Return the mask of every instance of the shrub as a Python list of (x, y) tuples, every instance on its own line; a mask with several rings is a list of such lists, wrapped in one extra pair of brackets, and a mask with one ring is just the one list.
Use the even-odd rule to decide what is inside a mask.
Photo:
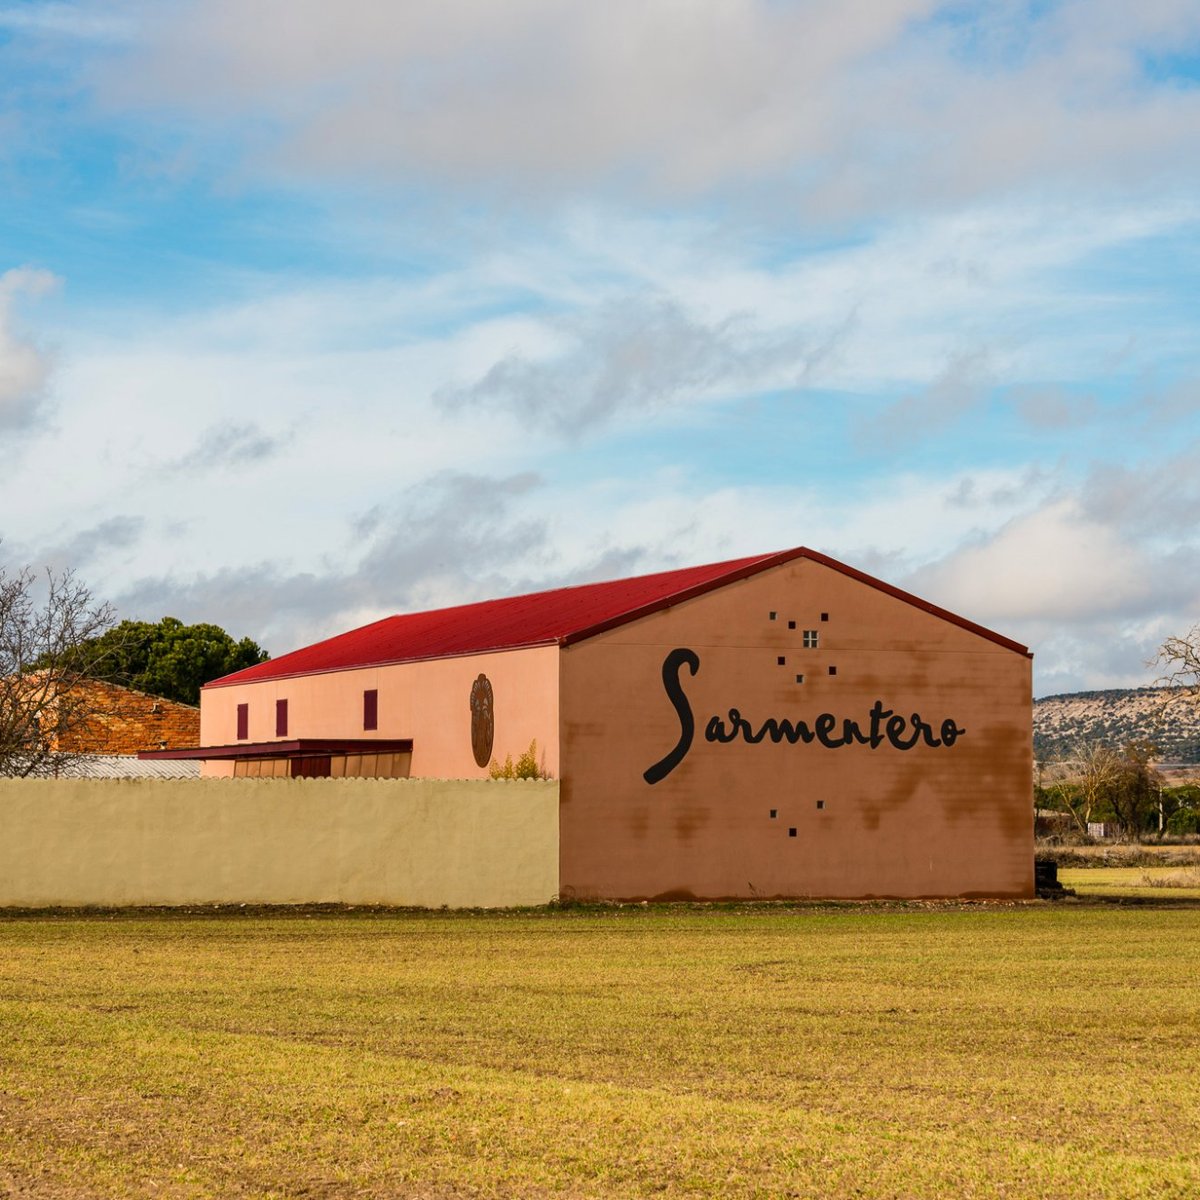
[(525, 752), (518, 756), (515, 765), (511, 753), (507, 754), (503, 764), (494, 758), (489, 767), (489, 776), (493, 779), (517, 779), (526, 780), (549, 779), (550, 775), (538, 758), (536, 739), (533, 739)]

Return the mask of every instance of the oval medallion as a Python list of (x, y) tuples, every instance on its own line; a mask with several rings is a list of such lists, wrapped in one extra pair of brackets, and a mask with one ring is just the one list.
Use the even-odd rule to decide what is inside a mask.
[(487, 767), (491, 761), (494, 735), (493, 694), (492, 684), (482, 672), (473, 683), (470, 696), (471, 724), (471, 738), (474, 757), (478, 766)]

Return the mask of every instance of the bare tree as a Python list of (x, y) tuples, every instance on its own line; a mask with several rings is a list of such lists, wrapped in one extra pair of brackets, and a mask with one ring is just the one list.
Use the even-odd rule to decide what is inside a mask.
[(0, 565), (0, 775), (23, 776), (44, 772), (51, 761), (63, 757), (63, 741), (85, 730), (98, 717), (96, 693), (80, 685), (95, 672), (94, 656), (80, 651), (82, 645), (111, 627), (115, 617), (110, 605), (99, 603), (71, 571), (37, 573), (27, 567), (11, 573)]
[(1159, 810), (1163, 778), (1152, 764), (1159, 751), (1153, 744), (1145, 740), (1126, 743), (1118, 759), (1118, 772), (1111, 782), (1106, 799), (1114, 817), (1123, 834), (1130, 840), (1139, 841), (1153, 815)]
[(1062, 795), (1081, 833), (1086, 834), (1097, 808), (1105, 801), (1119, 776), (1121, 768), (1120, 756), (1108, 746), (1098, 742), (1080, 742), (1073, 750), (1069, 760), (1075, 768), (1073, 789), (1064, 789)]
[(1195, 702), (1200, 703), (1200, 624), (1196, 624), (1185, 635), (1169, 637), (1163, 642), (1153, 663), (1165, 668), (1164, 673), (1157, 682), (1164, 686), (1185, 688)]

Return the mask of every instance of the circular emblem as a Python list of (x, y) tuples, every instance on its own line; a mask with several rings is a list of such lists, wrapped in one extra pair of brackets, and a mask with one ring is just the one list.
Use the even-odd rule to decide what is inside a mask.
[(491, 761), (494, 737), (494, 706), (492, 685), (485, 675), (480, 673), (472, 685), (470, 697), (472, 749), (477, 766), (487, 767)]

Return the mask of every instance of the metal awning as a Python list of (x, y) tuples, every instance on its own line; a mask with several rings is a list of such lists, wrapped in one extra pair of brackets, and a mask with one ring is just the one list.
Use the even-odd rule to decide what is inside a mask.
[(384, 740), (378, 739), (291, 739), (277, 741), (138, 752), (139, 760), (188, 759), (208, 760), (213, 759), (243, 760), (269, 758), (290, 758), (350, 754), (382, 754), (412, 752), (413, 739)]

